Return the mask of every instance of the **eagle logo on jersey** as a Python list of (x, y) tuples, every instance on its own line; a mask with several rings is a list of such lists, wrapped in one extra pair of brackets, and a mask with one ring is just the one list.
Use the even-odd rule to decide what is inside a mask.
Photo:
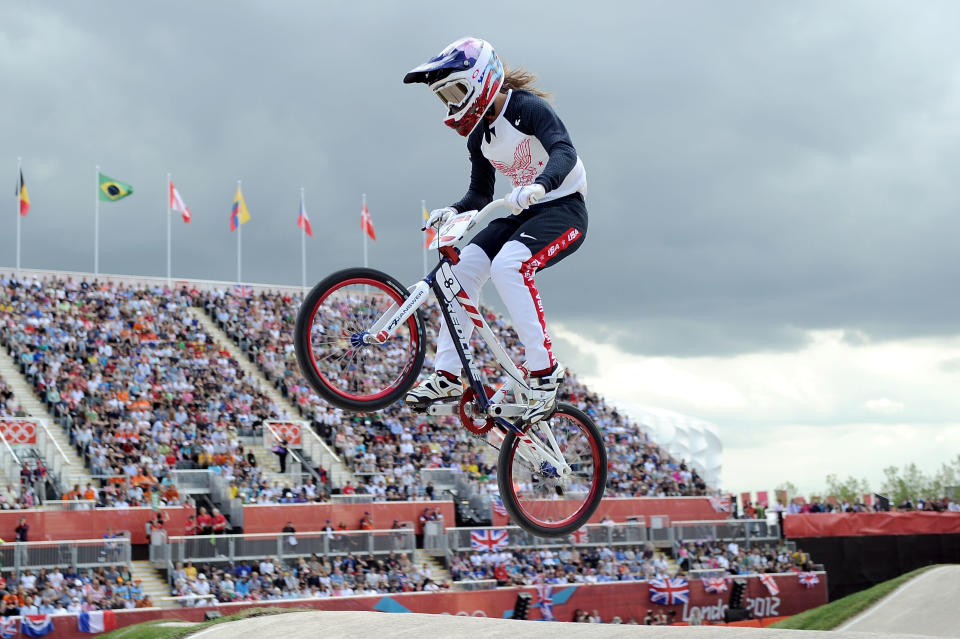
[(525, 138), (515, 149), (513, 164), (509, 165), (491, 159), (491, 164), (499, 171), (512, 180), (514, 186), (522, 186), (531, 184), (536, 175), (536, 170), (532, 166), (532, 157), (530, 149), (530, 138)]

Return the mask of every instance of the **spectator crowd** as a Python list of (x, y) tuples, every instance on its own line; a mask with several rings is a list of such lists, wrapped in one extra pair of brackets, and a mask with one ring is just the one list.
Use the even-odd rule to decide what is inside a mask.
[(84, 569), (78, 571), (68, 568), (41, 569), (35, 574), (33, 570), (28, 568), (17, 574), (8, 571), (0, 575), (0, 616), (52, 614), (75, 614), (82, 611), (115, 610), (154, 607), (149, 595), (144, 593), (139, 578), (133, 578), (127, 566), (104, 566), (91, 571)]
[(428, 591), (436, 591), (449, 585), (435, 583), (424, 566), (415, 566), (406, 553), (391, 553), (382, 557), (349, 553), (341, 556), (319, 556), (301, 557), (288, 564), (275, 557), (266, 557), (260, 561), (219, 564), (195, 565), (191, 562), (177, 563), (170, 577), (172, 595), (179, 598), (182, 605), (193, 606), (209, 605), (215, 602), (248, 601), (274, 601), (278, 600)]

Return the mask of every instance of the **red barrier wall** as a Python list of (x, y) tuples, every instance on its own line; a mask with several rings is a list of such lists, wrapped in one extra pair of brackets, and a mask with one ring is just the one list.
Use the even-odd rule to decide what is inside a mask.
[[(387, 596), (358, 596), (282, 602), (275, 604), (284, 607), (320, 610), (345, 610), (424, 613), (503, 618), (511, 613), (519, 589), (531, 593), (532, 605), (528, 619), (540, 619), (537, 592), (532, 588), (505, 588), (494, 590), (459, 592), (412, 593)], [(698, 608), (705, 622), (721, 620), (729, 592), (708, 595), (699, 580), (690, 580), (689, 604), (669, 606), (657, 606), (650, 603), (647, 582), (622, 582), (607, 584), (569, 586), (556, 586), (553, 593), (555, 617), (561, 621), (570, 621), (576, 609), (596, 610), (606, 622), (618, 614), (625, 621), (631, 616), (642, 619), (648, 609), (675, 611), (677, 622), (687, 622), (694, 607)], [(772, 596), (757, 577), (749, 577), (746, 595), (747, 605), (761, 618), (790, 616), (827, 602), (826, 573), (817, 573), (821, 582), (810, 589), (801, 586), (795, 574), (774, 575), (780, 593)], [(201, 621), (207, 608), (159, 609), (117, 612), (118, 627), (162, 618)], [(91, 636), (77, 631), (77, 619), (74, 615), (54, 617), (57, 639), (81, 639)], [(224, 616), (259, 604), (223, 604), (217, 607)]]
[[(102, 538), (110, 526), (116, 531), (130, 531), (132, 544), (148, 544), (145, 524), (156, 516), (150, 507), (132, 508), (101, 508), (89, 510), (42, 510), (36, 509), (8, 511), (0, 511), (0, 537), (8, 542), (16, 539), (15, 530), (21, 517), (25, 517), (29, 526), (28, 541), (74, 540)], [(183, 534), (187, 518), (195, 510), (185, 507), (162, 508), (170, 517), (166, 527), (170, 534)]]
[[(629, 516), (643, 516), (648, 526), (650, 516), (668, 515), (670, 522), (679, 521), (713, 521), (726, 519), (729, 513), (717, 512), (712, 506), (709, 497), (674, 497), (666, 498), (643, 497), (639, 498), (605, 498), (588, 523), (598, 523), (607, 515), (616, 522), (625, 522)], [(494, 514), (493, 526), (508, 525), (508, 517)]]
[(272, 505), (244, 505), (243, 510), (243, 533), (276, 533), (281, 531), (289, 520), (298, 531), (320, 531), (328, 518), (335, 528), (342, 520), (349, 530), (358, 529), (360, 520), (367, 511), (371, 513), (373, 528), (378, 529), (389, 529), (395, 519), (404, 522), (413, 522), (417, 534), (422, 532), (419, 518), (425, 508), (436, 509), (443, 517), (445, 527), (455, 526), (455, 516), (453, 503), (449, 501), (426, 501), (422, 502), (383, 502), (340, 504), (294, 504)]
[(939, 534), (960, 534), (960, 513), (946, 512), (882, 512), (880, 513), (822, 513), (792, 514), (784, 517), (784, 530), (786, 538), (853, 536)]

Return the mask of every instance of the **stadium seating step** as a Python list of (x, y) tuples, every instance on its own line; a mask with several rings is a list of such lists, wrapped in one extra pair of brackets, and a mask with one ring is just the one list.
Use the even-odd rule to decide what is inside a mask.
[[(216, 324), (201, 308), (193, 307), (188, 310), (211, 337), (220, 345), (224, 347), (239, 364), (247, 376), (257, 380), (261, 389), (276, 405), (286, 412), (286, 415), (276, 415), (274, 419), (300, 419), (296, 406), (281, 394), (269, 381), (263, 373), (235, 343)], [(328, 472), (334, 486), (341, 486), (348, 482), (357, 484), (353, 474), (343, 463), (332, 456), (327, 456), (319, 461)], [(276, 456), (259, 444), (254, 444), (251, 448), (258, 460), (264, 459), (266, 470), (279, 474), (279, 466)], [(278, 475), (277, 480), (283, 483), (282, 475)]]
[(452, 581), (450, 573), (443, 565), (441, 560), (426, 553), (423, 549), (418, 548), (414, 550), (413, 561), (415, 566), (422, 566), (432, 581), (438, 584), (445, 583), (449, 583)]
[(131, 573), (134, 579), (141, 578), (141, 585), (145, 594), (149, 595), (155, 606), (165, 608), (174, 608), (178, 607), (175, 601), (165, 599), (171, 596), (170, 589), (167, 582), (161, 573), (152, 566), (149, 560), (136, 560), (131, 562)]
[[(45, 404), (35, 393), (30, 383), (20, 371), (18, 365), (5, 349), (0, 348), (0, 374), (6, 382), (17, 401), (23, 408), (29, 417), (44, 420), (49, 431), (63, 452), (70, 465), (64, 469), (62, 480), (64, 491), (69, 490), (75, 484), (79, 484), (81, 488), (93, 480), (83, 461), (69, 441), (69, 436), (47, 409)], [(4, 478), (4, 480), (19, 483), (19, 477), (14, 478)], [(51, 460), (44, 459), (47, 467), (51, 468)]]

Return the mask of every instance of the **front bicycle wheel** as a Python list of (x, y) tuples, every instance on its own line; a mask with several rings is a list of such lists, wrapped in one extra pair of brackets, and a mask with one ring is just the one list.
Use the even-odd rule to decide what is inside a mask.
[(328, 402), (345, 410), (358, 411), (379, 410), (400, 399), (418, 377), (425, 356), (425, 334), (424, 321), (419, 310), (398, 326), (393, 335), (383, 344), (368, 344), (363, 337), (384, 330), (386, 321), (408, 296), (408, 291), (394, 278), (377, 270), (365, 268), (351, 268), (334, 273), (317, 284), (305, 298), (299, 310), (295, 328), (294, 343), (299, 366), (311, 387)]
[(602, 500), (607, 476), (607, 456), (600, 431), (590, 417), (571, 405), (560, 402), (552, 416), (531, 426), (521, 435), (511, 432), (506, 435), (501, 445), (498, 464), (498, 483), (502, 501), (513, 522), (534, 535), (542, 537), (561, 537), (578, 529), (590, 519)]

